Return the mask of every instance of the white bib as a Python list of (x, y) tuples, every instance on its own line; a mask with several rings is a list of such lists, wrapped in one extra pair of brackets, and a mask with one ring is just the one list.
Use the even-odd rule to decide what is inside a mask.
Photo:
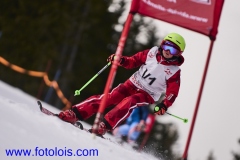
[(145, 91), (156, 101), (158, 101), (161, 95), (161, 94), (166, 92), (166, 80), (167, 80), (176, 73), (179, 69), (179, 67), (175, 65), (166, 66), (157, 61), (156, 56), (158, 52), (158, 47), (156, 46), (149, 50), (145, 64), (140, 67), (138, 71), (137, 71), (129, 78), (130, 80), (136, 87)]

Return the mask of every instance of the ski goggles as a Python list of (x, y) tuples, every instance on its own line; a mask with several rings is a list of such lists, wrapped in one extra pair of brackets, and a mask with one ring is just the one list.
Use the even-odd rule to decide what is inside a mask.
[(176, 56), (180, 55), (181, 53), (182, 55), (182, 52), (178, 46), (172, 42), (170, 41), (163, 41), (161, 44), (161, 48), (166, 51), (168, 50), (169, 51), (171, 55)]

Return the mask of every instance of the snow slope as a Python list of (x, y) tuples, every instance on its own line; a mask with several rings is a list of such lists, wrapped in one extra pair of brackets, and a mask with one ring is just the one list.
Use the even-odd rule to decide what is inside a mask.
[[(152, 156), (145, 153), (140, 153), (133, 150), (128, 146), (121, 146), (98, 137), (94, 138), (91, 134), (84, 132), (73, 126), (61, 121), (55, 117), (47, 116), (40, 112), (35, 98), (30, 96), (18, 89), (10, 86), (0, 80), (0, 158), (2, 160), (29, 160), (42, 159), (46, 160), (51, 159), (51, 160), (82, 159), (100, 159), (105, 160), (109, 159), (120, 160), (152, 160), (157, 159)], [(31, 150), (30, 156), (6, 156), (6, 149), (25, 149)], [(44, 106), (54, 112), (58, 112), (60, 111), (45, 103), (43, 103)], [(79, 148), (80, 149), (85, 152), (77, 152), (82, 153), (86, 156), (73, 156)], [(90, 156), (91, 149), (95, 149), (96, 152)], [(91, 128), (88, 124), (83, 123), (86, 128)], [(111, 137), (111, 135), (107, 135), (104, 137)], [(55, 154), (58, 153), (58, 156)]]

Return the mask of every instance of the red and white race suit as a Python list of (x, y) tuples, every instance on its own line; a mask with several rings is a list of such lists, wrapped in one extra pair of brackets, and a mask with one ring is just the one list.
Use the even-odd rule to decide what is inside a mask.
[[(113, 109), (108, 112), (104, 117), (105, 119), (113, 129), (125, 120), (131, 113), (133, 109), (139, 106), (152, 104), (159, 99), (162, 93), (166, 93), (166, 96), (164, 100), (164, 104), (168, 107), (170, 107), (174, 101), (178, 94), (180, 86), (180, 70), (179, 66), (184, 62), (184, 58), (180, 55), (177, 59), (171, 60), (166, 61), (162, 55), (161, 55), (158, 47), (153, 47), (153, 48), (139, 52), (134, 55), (130, 57), (123, 56), (124, 62), (121, 66), (127, 69), (133, 69), (131, 68), (141, 67), (131, 77), (122, 84), (120, 84), (111, 91), (107, 96), (106, 107), (110, 107), (116, 105)], [(76, 105), (71, 106), (75, 113), (77, 110), (77, 117), (81, 117), (81, 121), (87, 119), (98, 111), (101, 101), (104, 95), (95, 95), (90, 97), (84, 101)]]

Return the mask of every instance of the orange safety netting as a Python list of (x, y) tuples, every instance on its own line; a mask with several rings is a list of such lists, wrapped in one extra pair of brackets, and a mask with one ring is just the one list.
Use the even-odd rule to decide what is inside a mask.
[(50, 81), (46, 72), (42, 72), (27, 70), (16, 65), (12, 64), (5, 59), (0, 56), (0, 63), (1, 63), (6, 66), (15, 71), (20, 73), (29, 75), (30, 76), (36, 77), (43, 78), (44, 81), (47, 86), (52, 87), (54, 88), (58, 96), (61, 100), (64, 105), (65, 103), (65, 108), (64, 106), (63, 110), (68, 109), (71, 107), (71, 102), (66, 98), (65, 97), (59, 87), (58, 83), (55, 81)]

